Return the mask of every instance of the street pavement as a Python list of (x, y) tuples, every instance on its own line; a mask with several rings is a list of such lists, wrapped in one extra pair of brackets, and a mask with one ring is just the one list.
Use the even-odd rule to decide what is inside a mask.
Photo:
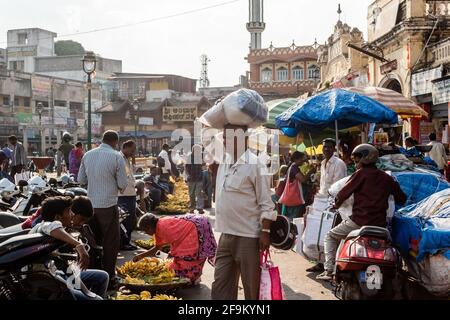
[[(308, 273), (304, 270), (314, 265), (293, 251), (282, 251), (271, 248), (271, 254), (274, 264), (279, 267), (283, 286), (287, 300), (336, 300), (332, 292), (332, 286), (328, 283), (315, 280), (315, 276), (319, 273)], [(201, 284), (192, 288), (179, 290), (174, 295), (185, 300), (210, 300), (211, 292), (211, 287), (214, 277), (214, 270), (212, 266), (205, 262)], [(117, 262), (119, 266), (132, 259), (136, 252), (122, 251)], [(138, 232), (134, 232), (132, 236), (134, 240), (139, 239), (148, 239), (148, 236)], [(206, 213), (213, 227), (214, 225), (214, 208)], [(244, 300), (244, 292), (240, 283), (238, 299)], [(215, 233), (217, 241), (220, 235)]]

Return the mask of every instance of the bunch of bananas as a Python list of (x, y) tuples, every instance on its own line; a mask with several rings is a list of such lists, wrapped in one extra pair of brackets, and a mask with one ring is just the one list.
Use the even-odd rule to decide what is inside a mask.
[(148, 250), (152, 248), (155, 244), (155, 241), (154, 236), (147, 240), (136, 240), (135, 243), (138, 246), (144, 249)]
[(128, 294), (120, 292), (119, 292), (115, 298), (112, 298), (112, 300), (122, 300), (120, 301), (127, 300), (140, 300), (144, 301), (155, 300), (182, 300), (170, 295), (157, 294), (153, 298), (150, 292), (146, 291), (142, 291), (139, 295), (135, 294)]
[(121, 267), (117, 269), (118, 273), (124, 277), (129, 276), (136, 278), (139, 277), (152, 276), (156, 276), (163, 272), (168, 270), (168, 264), (162, 260), (154, 257), (150, 258), (145, 258), (137, 262), (128, 261)]
[(124, 282), (127, 284), (142, 285), (151, 284), (149, 285), (158, 284), (171, 283), (179, 279), (176, 275), (175, 271), (169, 268), (171, 261), (169, 260), (164, 261), (157, 258), (145, 258), (138, 262), (127, 261), (122, 267), (116, 269), (121, 277), (125, 278)]
[(188, 188), (187, 184), (182, 181), (175, 182), (175, 190), (173, 195), (167, 195), (167, 201), (161, 204), (158, 208), (161, 213), (174, 214), (183, 214), (188, 212), (190, 204)]
[(154, 296), (151, 300), (182, 300), (170, 295), (166, 295), (158, 294)]

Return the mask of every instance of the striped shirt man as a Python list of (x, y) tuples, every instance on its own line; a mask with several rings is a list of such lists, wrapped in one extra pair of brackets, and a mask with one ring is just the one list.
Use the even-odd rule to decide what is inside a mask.
[(18, 165), (26, 166), (27, 164), (27, 155), (24, 148), (23, 144), (17, 141), (12, 147), (11, 164), (11, 166), (20, 166)]
[(118, 192), (126, 189), (128, 182), (124, 158), (120, 153), (107, 144), (103, 143), (97, 148), (86, 153), (82, 159), (80, 169), (78, 176), (78, 181), (82, 184), (88, 184), (88, 197), (91, 199), (94, 209), (101, 209), (110, 208), (116, 206), (118, 202)]

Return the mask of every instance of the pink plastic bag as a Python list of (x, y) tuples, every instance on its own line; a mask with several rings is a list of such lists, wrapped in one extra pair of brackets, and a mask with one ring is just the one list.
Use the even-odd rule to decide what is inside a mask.
[(274, 266), (271, 260), (270, 256), (270, 252), (268, 250), (261, 253), (261, 274), (260, 285), (259, 300), (286, 300), (285, 297), (284, 291), (282, 287), (280, 273), (278, 267)]

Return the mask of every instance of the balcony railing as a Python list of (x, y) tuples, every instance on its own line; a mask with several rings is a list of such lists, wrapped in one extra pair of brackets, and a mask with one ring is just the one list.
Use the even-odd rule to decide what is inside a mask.
[(436, 16), (450, 16), (450, 2), (449, 0), (445, 1), (431, 1), (431, 0), (426, 2), (426, 10), (427, 14), (430, 14)]

